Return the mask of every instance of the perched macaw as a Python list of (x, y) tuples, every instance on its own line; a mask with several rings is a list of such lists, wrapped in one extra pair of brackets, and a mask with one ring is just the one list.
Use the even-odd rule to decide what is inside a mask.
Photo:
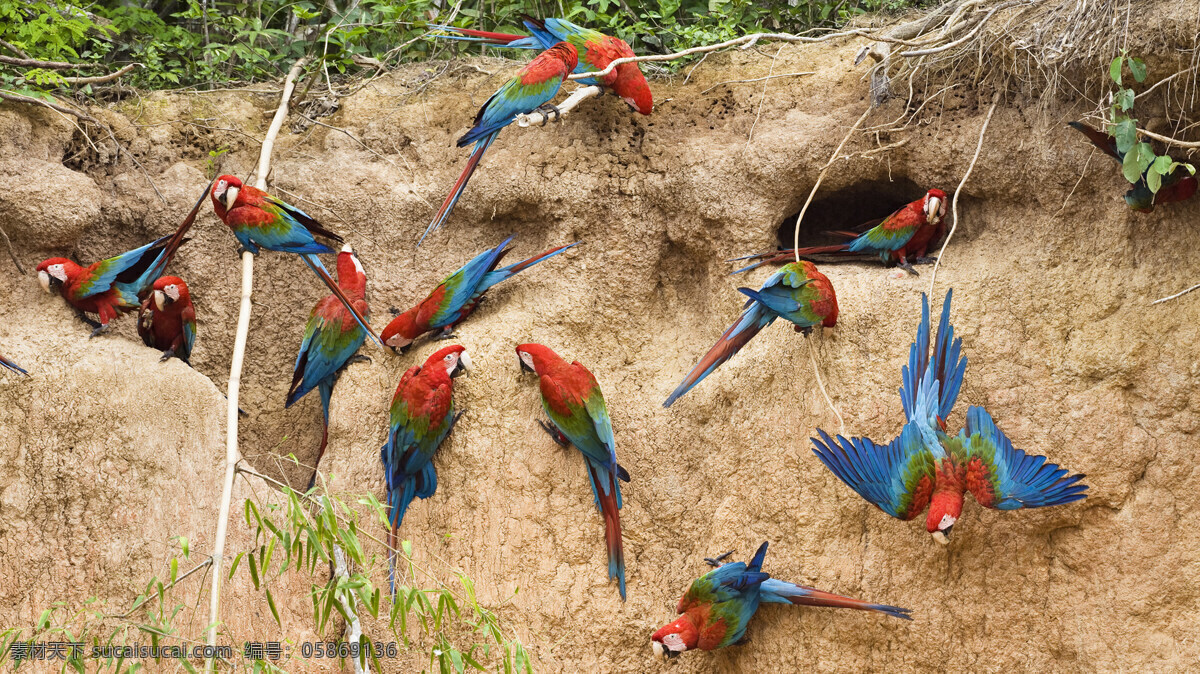
[(163, 237), (149, 244), (114, 257), (83, 267), (66, 258), (57, 257), (45, 260), (37, 266), (39, 282), (47, 292), (57, 289), (65, 300), (83, 314), (93, 313), (99, 315), (99, 324), (82, 317), (95, 328), (90, 336), (95, 337), (108, 329), (111, 320), (140, 306), (140, 299), (162, 272), (174, 251), (168, 248), (174, 237)]
[(419, 336), (435, 330), (442, 330), (439, 340), (452, 337), (454, 328), (469, 316), (482, 301), (485, 293), (493, 286), (540, 262), (581, 243), (577, 242), (551, 249), (521, 262), (499, 269), (495, 269), (508, 251), (507, 246), (516, 236), (510, 236), (499, 245), (480, 254), (444, 280), (421, 302), (395, 317), (383, 330), (381, 336), (387, 346), (403, 351)]
[(694, 581), (675, 609), (681, 617), (652, 634), (652, 646), (655, 656), (673, 658), (685, 651), (697, 649), (711, 651), (743, 642), (747, 626), (763, 602), (854, 609), (879, 612), (897, 618), (911, 620), (910, 609), (880, 604), (875, 604), (776, 579), (761, 570), (768, 544), (764, 541), (748, 565), (744, 562), (720, 563), (729, 553), (705, 561), (716, 568)]
[(0, 365), (9, 370), (28, 376), (28, 372), (13, 361), (0, 354)]
[(389, 577), (394, 598), (394, 551), (397, 541), (397, 532), (408, 506), (414, 498), (428, 498), (436, 492), (437, 478), (433, 456), (462, 414), (454, 411), (452, 378), (470, 370), (470, 359), (461, 344), (443, 348), (431, 355), (422, 366), (414, 366), (403, 375), (391, 402), (388, 439), (379, 453), (384, 469), (388, 503), (390, 507), (389, 556)]
[(260, 249), (297, 254), (338, 299), (363, 330), (381, 347), (382, 342), (354, 307), (354, 302), (344, 294), (317, 256), (323, 253), (334, 253), (332, 249), (316, 241), (314, 234), (342, 243), (342, 237), (326, 229), (316, 220), (299, 209), (250, 185), (244, 185), (237, 176), (223, 175), (216, 179), (211, 191), (211, 198), (215, 213), (233, 232), (243, 250), (257, 255)]
[(161, 361), (165, 361), (174, 356), (189, 364), (197, 333), (195, 311), (186, 282), (176, 276), (163, 276), (153, 283), (152, 293), (147, 295), (140, 305), (138, 320), (138, 333), (147, 346), (163, 351)]
[[(942, 190), (934, 188), (927, 191), (925, 196), (902, 207), (862, 234), (856, 235), (851, 232), (839, 232), (853, 238), (849, 242), (842, 244), (799, 248), (800, 257), (820, 256), (823, 261), (877, 256), (884, 264), (893, 263), (914, 275), (918, 275), (911, 264), (931, 262), (935, 259), (926, 257), (929, 247), (945, 234), (944, 218), (948, 206), (946, 194)], [(754, 269), (764, 265), (794, 260), (796, 255), (794, 248), (736, 258), (729, 261), (756, 260), (752, 264), (737, 270), (735, 274)]]
[[(622, 40), (575, 24), (564, 19), (552, 18), (541, 20), (526, 16), (523, 23), (532, 34), (528, 36), (482, 31), (443, 25), (429, 25), (433, 29), (453, 32), (457, 35), (436, 35), (434, 36), (511, 48), (534, 49), (546, 49), (561, 41), (568, 42), (576, 47), (580, 56), (575, 73), (602, 71), (614, 60), (636, 56), (631, 47)], [(612, 91), (636, 111), (648, 116), (653, 110), (653, 98), (648, 83), (636, 62), (620, 64), (598, 82), (594, 77), (577, 80), (580, 84), (602, 86)]]
[(604, 519), (609, 579), (617, 578), (622, 601), (626, 596), (625, 568), (619, 510), (623, 506), (618, 479), (629, 482), (628, 472), (617, 463), (613, 431), (603, 395), (593, 374), (578, 362), (568, 363), (543, 344), (519, 344), (516, 348), (522, 370), (535, 373), (539, 380), (543, 408), (551, 421), (552, 427), (539, 421), (540, 426), (561, 446), (574, 445), (584, 457), (596, 504)]
[[(175, 233), (123, 254), (83, 267), (65, 258), (58, 257), (45, 260), (37, 266), (39, 284), (48, 292), (55, 287), (67, 302), (79, 311), (82, 319), (94, 328), (91, 336), (95, 337), (108, 329), (110, 321), (121, 314), (140, 307), (141, 300), (153, 284), (164, 272), (180, 246), (187, 241), (184, 236), (194, 221), (203, 202), (203, 194)], [(88, 313), (97, 314), (100, 320), (98, 324), (86, 317)]]
[(961, 338), (955, 339), (949, 317), (952, 292), (946, 292), (935, 348), (930, 354), (930, 314), (927, 298), (922, 295), (922, 317), (915, 342), (911, 346), (908, 364), (902, 368), (901, 396), (907, 422), (898, 438), (883, 447), (866, 438), (833, 438), (818, 428), (819, 438), (812, 438), (817, 457), (842, 481), (886, 513), (904, 521), (914, 519), (929, 505), (926, 528), (940, 544), (947, 544), (950, 531), (960, 515), (967, 490), (984, 507), (1006, 510), (1061, 505), (1085, 499), (1088, 486), (1078, 483), (1085, 475), (1072, 475), (1043, 456), (1029, 455), (1013, 446), (982, 407), (968, 407), (966, 426), (955, 438), (946, 434), (946, 420), (956, 401), (968, 359), (960, 356)]
[(816, 326), (835, 327), (838, 314), (837, 300), (832, 284), (810, 261), (789, 263), (765, 281), (760, 289), (738, 288), (741, 292), (749, 297), (739, 318), (706, 353), (662, 405), (668, 407), (741, 349), (760, 331), (780, 317), (793, 323), (796, 331), (807, 335)]
[[(463, 147), (473, 142), (474, 148), (464, 169), (445, 201), (418, 242), (419, 247), (426, 237), (441, 226), (452, 210), (485, 152), (503, 128), (512, 123), (516, 115), (539, 110), (555, 98), (564, 79), (579, 63), (576, 47), (566, 42), (559, 42), (537, 56), (491, 96), (479, 110), (472, 128), (457, 141), (457, 147)], [(556, 112), (553, 105), (548, 108)]]
[[(291, 406), (315, 387), (319, 390), (323, 413), (323, 435), (314, 464), (314, 472), (308, 486), (310, 489), (328, 441), (329, 411), (332, 391), (341, 371), (353, 358), (365, 341), (366, 333), (336, 295), (330, 294), (319, 301), (311, 311), (295, 364), (293, 378), (286, 400), (285, 407)], [(358, 314), (365, 320), (369, 319), (369, 307), (365, 298), (367, 277), (363, 268), (350, 245), (345, 244), (338, 256), (337, 265), (339, 285), (345, 296), (351, 299)]]
[[(1169, 174), (1163, 177), (1158, 193), (1152, 192), (1147, 183), (1146, 171), (1142, 175), (1140, 180), (1127, 191), (1124, 198), (1128, 206), (1133, 210), (1140, 212), (1153, 212), (1155, 205), (1183, 201), (1190, 198), (1197, 192), (1198, 180), (1184, 166), (1178, 166)], [(1081, 122), (1075, 121), (1067, 125), (1084, 134), (1094, 146), (1110, 156), (1120, 164), (1124, 164), (1124, 153), (1118, 152), (1116, 138)]]

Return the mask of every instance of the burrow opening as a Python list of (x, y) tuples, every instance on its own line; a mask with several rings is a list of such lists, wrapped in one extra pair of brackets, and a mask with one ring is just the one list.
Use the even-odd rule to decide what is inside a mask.
[[(805, 214), (804, 221), (800, 223), (799, 246), (811, 246), (841, 243), (846, 242), (846, 237), (829, 233), (835, 231), (846, 231), (859, 233), (868, 229), (904, 205), (922, 197), (927, 191), (906, 177), (890, 181), (864, 181), (814, 200)], [(793, 247), (796, 220), (799, 213), (798, 207), (795, 212), (790, 213), (777, 225), (777, 239), (780, 248), (789, 249)]]

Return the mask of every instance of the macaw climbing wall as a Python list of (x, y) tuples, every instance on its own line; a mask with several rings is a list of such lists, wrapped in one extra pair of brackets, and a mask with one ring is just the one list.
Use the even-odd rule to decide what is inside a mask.
[[(1117, 166), (1064, 126), (1088, 105), (1065, 100), (1040, 113), (1018, 97), (1001, 102), (959, 206), (960, 223), (937, 276), (936, 297), (954, 287), (953, 320), (970, 363), (951, 427), (960, 427), (967, 404), (985, 405), (1017, 446), (1087, 475), (1088, 500), (1071, 506), (1012, 513), (988, 512), (969, 501), (947, 548), (935, 543), (920, 524), (891, 520), (840, 483), (809, 451), (814, 428), (839, 429), (814, 380), (809, 349), (849, 433), (889, 440), (901, 429), (899, 379), (931, 275), (897, 275), (875, 264), (822, 265), (839, 294), (839, 325), (805, 337), (774, 325), (668, 411), (660, 403), (740, 310), (739, 285), (759, 285), (769, 271), (731, 278), (725, 258), (775, 247), (780, 224), (799, 210), (819, 171), (869, 99), (849, 44), (783, 48), (773, 72), (816, 71), (762, 83), (731, 82), (765, 76), (772, 61), (747, 52), (709, 58), (689, 80), (654, 81), (655, 114), (637, 117), (611, 95), (587, 102), (560, 124), (503, 131), (444, 228), (416, 252), (413, 245), (466, 161), (453, 142), (514, 65), (500, 60), (422, 64), (377, 79), (321, 121), (348, 133), (292, 118), (276, 146), (271, 188), (351, 241), (367, 270), (376, 329), (475, 254), (516, 232), (513, 260), (578, 239), (586, 243), (499, 286), (457, 333), (476, 366), (454, 393), (466, 414), (437, 456), (438, 492), (410, 508), (402, 529), (420, 563), (465, 571), (532, 652), (538, 671), (1169, 671), (1195, 667), (1200, 616), (1200, 442), (1200, 292), (1154, 307), (1150, 301), (1200, 281), (1200, 199), (1139, 215), (1125, 208)], [(236, 319), (239, 276), (234, 240), (206, 206), (172, 270), (190, 282), (201, 326), (192, 369), (140, 345), (131, 317), (97, 340), (63, 303), (0, 258), (0, 351), (30, 369), (31, 378), (0, 377), (0, 626), (30, 625), (52, 601), (104, 597), (112, 609), (126, 607), (173, 554), (172, 536), (187, 535), (197, 560), (211, 548), (224, 454), (224, 391)], [(58, 114), (0, 105), (0, 222), (27, 268), (54, 254), (93, 262), (172, 231), (206, 184), (206, 171), (249, 174), (278, 94), (249, 92), (144, 95), (97, 111), (144, 166), (97, 155)], [(314, 451), (320, 436), (318, 396), (282, 408), (305, 319), (325, 289), (291, 256), (260, 255), (242, 394), (242, 452), (260, 472), (303, 486)], [(817, 209), (863, 221), (937, 186), (953, 192), (971, 159), (992, 91), (959, 86), (905, 128), (878, 136), (883, 153), (860, 137), (850, 143), (817, 194)], [(745, 559), (763, 539), (771, 542), (765, 570), (784, 579), (913, 609), (913, 623), (852, 611), (769, 606), (759, 612), (744, 645), (663, 665), (652, 657), (648, 635), (673, 618), (675, 603), (711, 555), (733, 549)], [(625, 604), (606, 578), (602, 530), (579, 454), (559, 449), (535, 423), (542, 413), (534, 380), (520, 373), (514, 345), (538, 341), (593, 370), (609, 403), (620, 461), (631, 473), (622, 514), (629, 589)], [(401, 374), (442, 344), (421, 341), (403, 357), (365, 346), (370, 362), (350, 365), (334, 392), (329, 449), (321, 466), (336, 493), (385, 495), (379, 459), (388, 403)], [(223, 609), (230, 636), (315, 640), (307, 578), (288, 574), (276, 588), (283, 628), (239, 570)], [(269, 488), (239, 477), (229, 547), (235, 552), (251, 546), (239, 500)], [(185, 632), (195, 638), (206, 622), (204, 589), (197, 583), (181, 587), (203, 600)], [(882, 125), (904, 113), (902, 97), (875, 111), (865, 125)], [(1182, 68), (1166, 53), (1150, 63), (1157, 75)], [(292, 659), (291, 671), (320, 671), (323, 663)], [(386, 584), (386, 563), (378, 556), (373, 578)], [(408, 656), (395, 669), (425, 666)]]

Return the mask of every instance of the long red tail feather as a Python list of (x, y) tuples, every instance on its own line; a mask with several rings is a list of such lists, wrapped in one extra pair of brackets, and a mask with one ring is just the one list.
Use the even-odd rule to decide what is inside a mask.
[(617, 493), (616, 476), (610, 472), (607, 478), (607, 494), (602, 490), (605, 484), (597, 473), (596, 469), (589, 465), (588, 469), (598, 489), (597, 494), (605, 524), (605, 538), (609, 564), (609, 579), (617, 578), (619, 583), (619, 590), (623, 601), (626, 597), (625, 567), (619, 509), (617, 503)]

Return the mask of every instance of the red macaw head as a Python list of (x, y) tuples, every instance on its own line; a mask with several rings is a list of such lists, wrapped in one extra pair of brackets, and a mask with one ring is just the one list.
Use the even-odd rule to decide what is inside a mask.
[(922, 209), (927, 221), (931, 224), (938, 224), (946, 214), (948, 206), (947, 197), (944, 191), (936, 188), (928, 190), (922, 202)]
[(470, 358), (462, 345), (452, 345), (439, 350), (431, 355), (426, 361), (423, 367), (423, 371), (430, 368), (444, 367), (447, 375), (453, 378), (465, 373), (469, 374), (471, 366)]
[(240, 193), (244, 186), (242, 182), (238, 177), (231, 175), (222, 175), (217, 178), (212, 187), (211, 196), (215, 209), (219, 215), (233, 209)]
[(350, 244), (344, 244), (337, 258), (338, 284), (348, 295), (361, 297), (365, 295), (366, 277), (365, 271), (363, 266), (353, 250)]
[(81, 269), (77, 264), (65, 258), (58, 257), (45, 260), (37, 266), (39, 284), (48, 293), (54, 289), (58, 289), (72, 278), (78, 274)]
[(187, 285), (181, 278), (173, 276), (162, 276), (153, 285), (154, 304), (159, 311), (164, 311), (178, 303), (180, 307), (186, 307), (191, 301)]
[(695, 649), (699, 641), (699, 633), (689, 614), (684, 614), (676, 620), (661, 628), (652, 635), (652, 649), (657, 657), (672, 658), (689, 649)]
[(938, 491), (934, 493), (928, 510), (926, 527), (936, 541), (943, 545), (947, 545), (950, 531), (961, 514), (963, 503), (963, 494), (958, 491)]
[(416, 324), (416, 318), (420, 305), (417, 305), (396, 316), (385, 328), (381, 334), (381, 338), (384, 343), (398, 353), (404, 353), (416, 338), (422, 333)]
[(632, 108), (640, 114), (649, 115), (653, 109), (653, 96), (646, 80), (637, 63), (626, 63), (617, 66), (615, 71), (618, 76), (612, 86), (613, 91)]
[(518, 345), (516, 348), (521, 370), (534, 373), (540, 376), (547, 365), (559, 357), (552, 350), (540, 344), (532, 343)]

